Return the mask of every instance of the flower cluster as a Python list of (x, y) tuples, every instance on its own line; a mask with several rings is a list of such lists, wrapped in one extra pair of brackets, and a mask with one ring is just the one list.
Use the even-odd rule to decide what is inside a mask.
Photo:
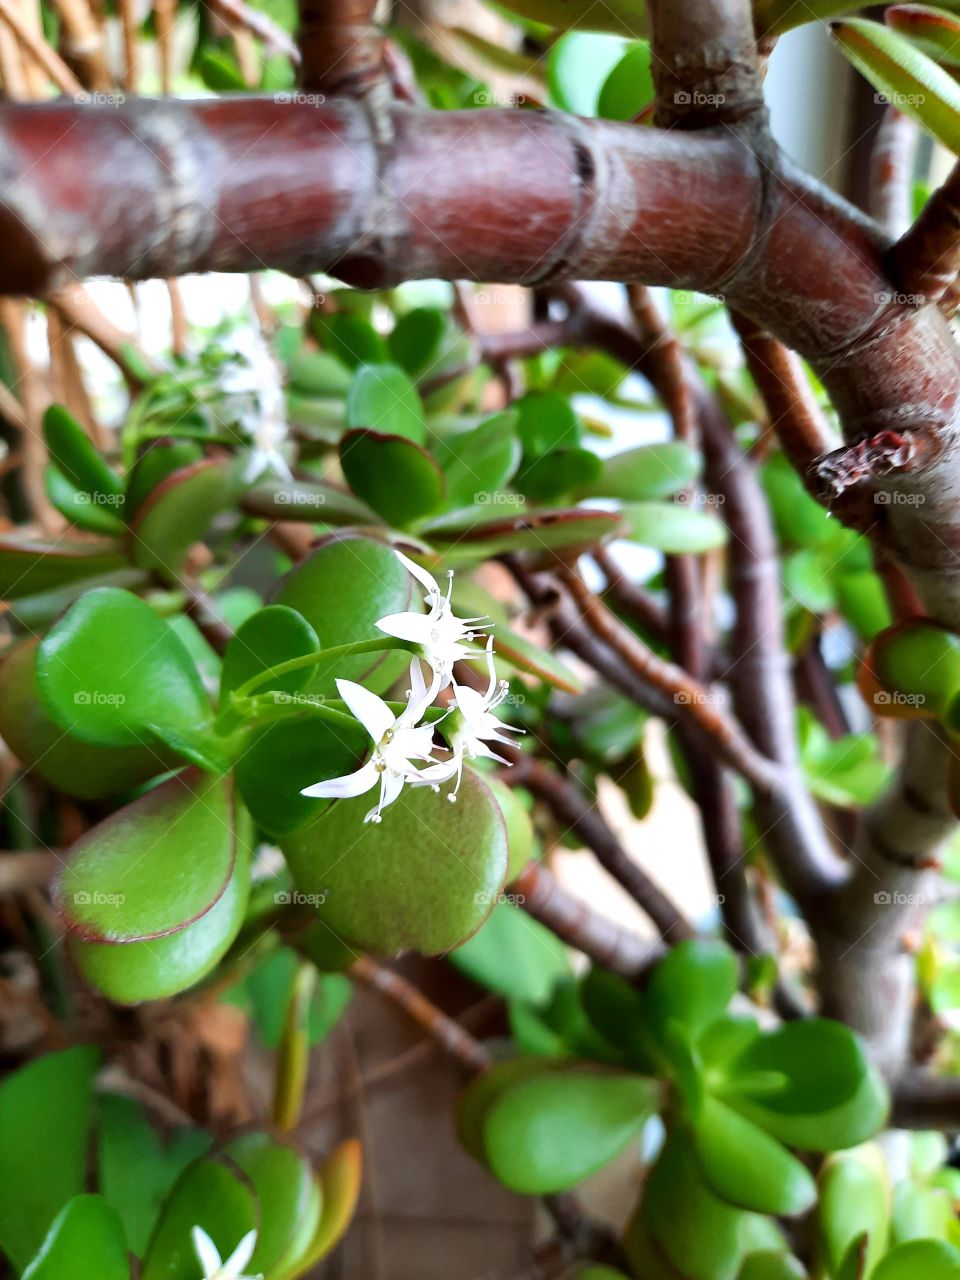
[(265, 473), (272, 472), (287, 480), (292, 479), (292, 473), (282, 450), (288, 439), (288, 430), (285, 395), (280, 367), (259, 330), (256, 325), (253, 332), (235, 340), (237, 359), (225, 365), (219, 376), (220, 391), (248, 406), (239, 413), (240, 425), (251, 437), (252, 448), (243, 475), (244, 483), (251, 483)]
[[(505, 763), (488, 744), (511, 744), (504, 731), (519, 732), (500, 721), (493, 711), (505, 698), (508, 685), (496, 678), (492, 637), (488, 637), (482, 654), (488, 666), (489, 683), (485, 693), (453, 681), (454, 663), (480, 657), (474, 643), (485, 629), (483, 618), (458, 618), (451, 609), (452, 570), (446, 595), (431, 574), (399, 552), (394, 552), (405, 567), (426, 589), (427, 614), (406, 612), (380, 618), (377, 625), (384, 633), (416, 645), (418, 656), (411, 661), (406, 706), (397, 716), (386, 702), (353, 681), (338, 679), (336, 683), (341, 698), (372, 740), (372, 752), (363, 767), (351, 774), (324, 780), (302, 790), (309, 797), (343, 798), (361, 795), (380, 784), (379, 802), (365, 815), (365, 821), (380, 823), (383, 809), (396, 800), (405, 785), (428, 786), (439, 791), (440, 784), (455, 778), (457, 783), (447, 799), (454, 801), (461, 782), (464, 761), (483, 756)], [(433, 723), (424, 723), (424, 715), (439, 693), (452, 685), (452, 703), (445, 715)], [(438, 757), (434, 730), (440, 723), (447, 748), (444, 758)], [(430, 667), (431, 679), (428, 687), (421, 668), (421, 659)]]

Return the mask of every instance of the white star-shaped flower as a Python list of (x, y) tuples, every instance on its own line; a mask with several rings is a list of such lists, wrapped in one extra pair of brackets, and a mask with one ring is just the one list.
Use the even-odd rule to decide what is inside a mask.
[(219, 1251), (211, 1238), (200, 1226), (194, 1226), (191, 1235), (196, 1255), (203, 1269), (203, 1280), (263, 1280), (263, 1276), (244, 1276), (243, 1271), (253, 1255), (256, 1245), (257, 1230), (252, 1230), (243, 1237), (230, 1257), (224, 1261), (220, 1257)]
[[(462, 685), (454, 684), (454, 696), (456, 707), (447, 737), (453, 752), (453, 760), (446, 763), (455, 767), (457, 785), (447, 798), (453, 801), (459, 789), (464, 761), (484, 757), (506, 764), (510, 764), (487, 745), (493, 743), (512, 746), (512, 741), (504, 733), (523, 733), (521, 729), (504, 723), (493, 712), (508, 695), (509, 687), (507, 680), (498, 680), (494, 665), (492, 636), (487, 643), (486, 652), (490, 682), (485, 693)], [(426, 771), (429, 782), (432, 770)]]
[(418, 661), (414, 660), (410, 668), (411, 687), (406, 708), (397, 716), (381, 698), (352, 681), (338, 679), (336, 683), (340, 696), (371, 738), (373, 750), (367, 762), (352, 774), (321, 781), (302, 790), (301, 794), (316, 798), (350, 798), (363, 794), (380, 783), (380, 795), (377, 805), (365, 815), (365, 822), (381, 822), (381, 811), (397, 799), (405, 783), (421, 779), (425, 774), (412, 761), (436, 763), (432, 753), (434, 746), (433, 725), (419, 723), (425, 710), (433, 701), (440, 685), (436, 674), (428, 690), (425, 686)]
[(377, 627), (389, 635), (418, 645), (423, 656), (439, 679), (438, 691), (452, 682), (452, 669), (455, 662), (476, 657), (475, 651), (466, 643), (475, 639), (476, 631), (482, 629), (484, 620), (480, 618), (460, 619), (453, 613), (450, 602), (453, 574), (448, 575), (450, 580), (445, 596), (431, 574), (399, 551), (394, 552), (405, 567), (427, 590), (425, 601), (430, 608), (427, 614), (404, 612), (386, 616), (376, 623)]

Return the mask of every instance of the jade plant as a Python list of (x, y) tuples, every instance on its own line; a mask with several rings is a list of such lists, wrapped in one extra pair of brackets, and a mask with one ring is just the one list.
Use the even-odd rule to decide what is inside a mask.
[[(517, 1257), (517, 1275), (591, 1280), (960, 1280), (960, 917), (960, 600), (956, 482), (960, 372), (952, 323), (960, 297), (960, 166), (934, 189), (930, 157), (960, 152), (960, 22), (955, 5), (886, 4), (864, 17), (842, 0), (542, 0), (404, 5), (345, 0), (129, 6), (41, 0), (27, 15), (0, 0), (0, 506), (0, 994), (0, 1275), (47, 1280), (284, 1280), (356, 1269), (348, 1235), (363, 1188), (358, 1114), (318, 1087), (343, 1061), (336, 1041), (379, 1045), (383, 999), (407, 1016), (461, 1087), (441, 1132), (472, 1186), (534, 1202), (553, 1232)], [(773, 46), (805, 23), (821, 23), (877, 108), (864, 211), (781, 157), (763, 102)], [(350, 1079), (344, 1097), (424, 1059), (424, 1044)], [(487, 1261), (454, 1257), (443, 1278), (482, 1274)], [(339, 1142), (313, 1129), (332, 1109)]]

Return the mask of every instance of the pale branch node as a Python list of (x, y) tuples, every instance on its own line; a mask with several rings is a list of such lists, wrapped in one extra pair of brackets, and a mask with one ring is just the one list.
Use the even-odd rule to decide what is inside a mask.
[(869, 212), (891, 236), (900, 236), (909, 228), (912, 221), (913, 183), (913, 167), (920, 134), (916, 122), (889, 104), (885, 109), (883, 119), (877, 131), (870, 157)]

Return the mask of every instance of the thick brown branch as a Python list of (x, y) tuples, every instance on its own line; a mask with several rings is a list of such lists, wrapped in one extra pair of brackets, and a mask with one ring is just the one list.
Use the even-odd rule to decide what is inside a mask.
[(750, 0), (687, 0), (682, 5), (674, 0), (649, 0), (653, 72), (657, 98), (655, 118), (657, 124), (692, 129), (719, 122), (734, 123), (762, 107), (762, 97)]
[[(750, 245), (759, 205), (758, 168), (746, 149), (727, 131), (696, 138), (547, 113), (495, 111), (431, 112), (396, 106), (391, 113), (394, 142), (384, 149), (363, 103), (341, 100), (319, 107), (300, 101), (234, 98), (210, 102), (128, 102), (114, 109), (53, 104), (0, 107), (0, 231), (8, 248), (0, 278), (3, 291), (43, 293), (65, 278), (104, 274), (140, 279), (209, 270), (250, 271), (269, 265), (298, 276), (329, 268), (350, 282), (369, 288), (426, 276), (534, 283), (559, 278), (645, 279), (657, 283), (704, 287), (728, 274)], [(106, 201), (93, 175), (109, 169), (125, 175)]]
[(382, 37), (372, 23), (377, 0), (300, 0), (298, 42), (302, 57), (300, 84), (309, 93), (333, 94), (342, 93), (358, 94), (366, 92), (383, 73)]

